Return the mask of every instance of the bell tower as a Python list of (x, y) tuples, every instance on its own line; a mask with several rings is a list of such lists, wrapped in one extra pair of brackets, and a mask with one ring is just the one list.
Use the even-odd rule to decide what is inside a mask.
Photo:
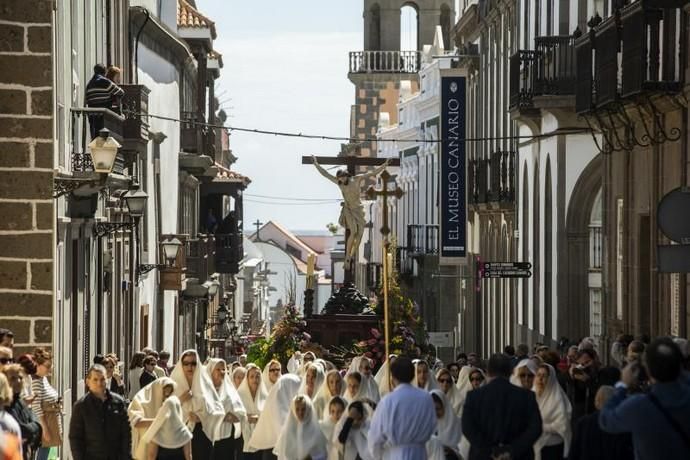
[[(350, 52), (348, 77), (355, 86), (355, 103), (351, 108), (351, 122), (350, 131), (351, 137), (358, 139), (370, 139), (376, 136), (381, 112), (389, 112), (391, 125), (397, 123), (398, 117), (396, 106), (399, 96), (401, 81), (410, 81), (412, 92), (416, 92), (419, 88), (418, 73), (421, 63), (421, 51), (424, 45), (429, 45), (433, 43), (437, 25), (441, 26), (445, 48), (450, 49), (451, 40), (450, 35), (455, 19), (454, 0), (364, 0), (363, 20), (364, 24), (364, 50)], [(376, 156), (376, 143), (362, 141), (360, 156)], [(401, 27), (404, 12), (406, 21), (405, 28)], [(402, 42), (401, 37), (405, 37), (407, 43), (401, 47)]]

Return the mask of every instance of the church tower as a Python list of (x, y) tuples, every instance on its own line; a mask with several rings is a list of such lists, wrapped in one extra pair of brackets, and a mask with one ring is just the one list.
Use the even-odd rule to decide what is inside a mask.
[[(455, 17), (454, 0), (364, 0), (364, 51), (350, 52), (348, 77), (355, 86), (355, 104), (351, 107), (350, 132), (351, 137), (357, 139), (370, 139), (375, 137), (381, 112), (390, 113), (390, 124), (398, 123), (397, 103), (399, 98), (401, 81), (410, 81), (412, 92), (416, 92), (419, 86), (418, 73), (421, 63), (421, 51), (424, 45), (432, 45), (437, 25), (442, 27), (444, 46), (449, 50), (451, 41), (450, 37)], [(361, 142), (361, 156), (376, 156), (376, 145), (372, 142)], [(400, 26), (404, 17), (404, 27)]]

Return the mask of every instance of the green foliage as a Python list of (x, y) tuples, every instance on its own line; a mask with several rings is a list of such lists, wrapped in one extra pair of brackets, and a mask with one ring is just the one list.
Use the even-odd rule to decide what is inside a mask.
[(247, 353), (248, 361), (254, 363), (263, 368), (271, 359), (275, 359), (281, 362), (285, 366), (295, 351), (302, 350), (308, 347), (311, 338), (306, 331), (306, 323), (298, 314), (296, 307), (292, 305), (285, 306), (285, 312), (283, 318), (275, 324), (270, 338), (259, 338), (250, 346)]

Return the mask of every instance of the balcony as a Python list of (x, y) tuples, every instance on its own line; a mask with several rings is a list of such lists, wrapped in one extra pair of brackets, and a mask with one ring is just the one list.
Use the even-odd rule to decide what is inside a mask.
[(147, 117), (148, 113), (148, 101), (149, 89), (143, 85), (120, 85), (125, 92), (122, 101), (122, 111), (125, 116), (123, 124), (123, 138), (122, 147), (124, 151), (142, 154), (146, 154), (147, 146), (149, 139), (149, 126)]
[(215, 256), (216, 272), (228, 274), (237, 274), (239, 271), (239, 264), (244, 256), (242, 234), (239, 231), (238, 233), (220, 234), (215, 234)]
[(408, 248), (402, 247), (396, 247), (396, 253), (395, 268), (401, 278), (409, 283), (414, 275), (414, 260), (408, 253)]
[(381, 73), (409, 73), (413, 74), (419, 71), (421, 59), (419, 51), (357, 51), (349, 53), (349, 73), (354, 74)]
[(597, 17), (589, 21), (590, 32), (576, 41), (576, 51), (578, 66), (578, 77), (576, 81), (576, 111), (587, 123), (592, 132), (602, 135), (592, 137), (600, 152), (630, 151), (636, 147), (645, 148), (679, 140), (683, 130), (671, 119), (665, 119), (663, 115), (668, 112), (684, 109), (684, 105), (678, 98), (683, 82), (684, 62), (681, 58), (682, 22), (682, 12), (678, 7), (682, 2), (652, 0), (643, 2), (639, 1), (617, 9), (613, 16), (603, 21)]
[(407, 241), (408, 243), (407, 252), (410, 257), (438, 254), (439, 240), (439, 229), (438, 225), (417, 225), (411, 224), (407, 226)]
[(201, 154), (204, 146), (204, 138), (205, 130), (203, 124), (205, 121), (203, 115), (196, 112), (181, 112), (180, 135), (180, 149), (186, 152)]
[[(575, 36), (544, 36), (535, 38), (535, 50), (520, 50), (510, 58), (510, 110), (517, 110), (531, 109), (535, 108), (535, 98), (542, 96), (574, 96), (574, 85), (576, 77), (575, 68)], [(568, 101), (563, 101), (568, 105)]]
[(513, 205), (515, 197), (515, 183), (516, 179), (515, 170), (516, 153), (508, 151), (492, 152), (489, 159), (471, 159), (468, 163), (468, 200), (470, 205), (479, 205), (494, 204), (500, 207)]
[[(73, 174), (85, 176), (94, 173), (94, 167), (88, 145), (91, 141), (89, 120), (102, 119), (104, 128), (108, 129), (112, 137), (121, 144), (123, 141), (123, 127), (124, 117), (108, 109), (102, 108), (73, 108), (71, 111), (71, 144), (70, 167), (69, 171)], [(113, 173), (122, 175), (126, 166), (125, 158), (121, 148), (117, 155), (115, 164), (113, 168)]]
[(210, 278), (215, 272), (215, 254), (216, 248), (215, 243), (215, 239), (213, 235), (199, 235), (198, 238), (187, 240), (185, 248), (186, 252), (186, 261), (187, 265), (186, 276), (189, 278), (196, 278), (201, 283)]

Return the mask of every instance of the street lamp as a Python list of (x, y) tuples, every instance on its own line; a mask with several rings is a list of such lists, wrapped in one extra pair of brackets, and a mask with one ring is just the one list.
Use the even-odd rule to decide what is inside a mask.
[(214, 279), (210, 281), (206, 281), (202, 286), (206, 288), (209, 296), (212, 300), (215, 297), (218, 292), (220, 286), (220, 282), (216, 279), (214, 277)]
[(181, 241), (174, 237), (169, 237), (160, 243), (163, 251), (164, 256), (169, 265), (173, 266), (178, 256), (179, 250), (182, 245)]
[(121, 146), (110, 134), (109, 130), (104, 128), (99, 131), (99, 135), (92, 140), (88, 145), (90, 149), (91, 157), (94, 167), (94, 171), (98, 173), (103, 173), (107, 174), (111, 173), (114, 165), (118, 150)]
[(124, 194), (123, 197), (129, 212), (130, 216), (134, 218), (139, 218), (143, 216), (148, 196), (146, 192), (139, 190), (134, 191), (130, 190)]

